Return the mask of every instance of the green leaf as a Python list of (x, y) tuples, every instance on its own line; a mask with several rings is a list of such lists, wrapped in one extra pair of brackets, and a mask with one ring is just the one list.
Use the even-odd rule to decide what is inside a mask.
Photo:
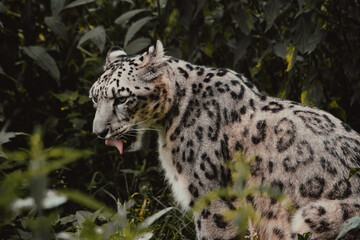
[(43, 47), (37, 46), (29, 46), (27, 47), (23, 47), (23, 49), (26, 55), (27, 55), (34, 60), (36, 64), (49, 73), (51, 77), (55, 79), (58, 85), (60, 85), (60, 73), (58, 69), (57, 65), (55, 61), (46, 51)]
[(309, 26), (312, 26), (310, 19), (306, 16), (301, 16), (298, 20), (295, 26), (295, 30), (294, 39), (295, 44), (298, 50), (302, 53), (304, 52), (307, 42), (311, 34), (311, 30)]
[(83, 5), (94, 2), (97, 0), (77, 0), (73, 2), (64, 7), (63, 9), (66, 9), (75, 7)]
[(329, 103), (329, 110), (331, 110), (331, 114), (332, 113), (337, 117), (343, 121), (346, 122), (346, 112), (337, 102), (337, 100), (340, 100), (338, 99), (336, 99), (334, 100), (333, 101)]
[(124, 47), (126, 47), (128, 43), (139, 30), (147, 23), (153, 19), (155, 18), (153, 17), (145, 17), (133, 23), (129, 28), (126, 34), (124, 43)]
[(347, 235), (351, 230), (355, 230), (359, 231), (360, 227), (360, 216), (355, 216), (345, 221), (341, 227), (340, 231), (336, 239), (337, 240), (339, 240)]
[(127, 45), (124, 50), (125, 50), (126, 53), (131, 55), (137, 53), (150, 45), (151, 45), (151, 39), (147, 38), (138, 38)]
[(86, 120), (78, 118), (74, 118), (69, 121), (72, 123), (74, 128), (78, 129), (82, 129), (87, 122)]
[(253, 16), (252, 15), (250, 10), (246, 8), (241, 8), (237, 13), (237, 14), (232, 16), (238, 25), (240, 29), (245, 35), (249, 35), (252, 29), (253, 29), (253, 25), (255, 21)]
[(234, 50), (234, 60), (233, 60), (235, 64), (246, 54), (247, 48), (250, 45), (251, 39), (250, 37), (243, 35), (236, 44), (236, 48)]
[(93, 213), (88, 211), (80, 210), (81, 211), (77, 211), (75, 215), (76, 220), (80, 227), (86, 220), (92, 220), (93, 214)]
[(267, 32), (272, 26), (275, 20), (279, 13), (280, 5), (280, 1), (278, 0), (273, 0), (271, 1), (267, 1), (267, 3), (265, 9), (265, 17), (267, 22), (267, 26), (265, 32)]
[(138, 225), (139, 229), (143, 229), (148, 227), (159, 218), (163, 215), (169, 211), (173, 209), (173, 207), (169, 207), (167, 208), (162, 210), (154, 214), (147, 218), (141, 223)]
[(360, 168), (352, 168), (349, 173), (349, 175), (347, 179), (349, 181), (351, 177), (352, 177), (356, 174), (360, 172)]
[(282, 59), (286, 59), (287, 49), (288, 44), (289, 46), (289, 41), (283, 41), (285, 42), (280, 42), (275, 44), (273, 48), (273, 51), (275, 55), (282, 58)]
[(311, 16), (307, 15), (303, 15), (299, 17), (297, 22), (295, 26), (295, 32), (293, 38), (293, 40), (295, 44), (297, 49), (302, 53), (311, 53), (321, 41), (323, 36), (323, 33), (320, 27), (313, 28), (313, 24), (314, 25), (311, 21)]
[(71, 214), (67, 216), (65, 216), (59, 219), (59, 223), (62, 225), (66, 225), (68, 223), (74, 223), (76, 220), (76, 216), (75, 214)]
[(80, 39), (78, 45), (80, 45), (89, 40), (90, 40), (97, 46), (101, 53), (102, 52), (103, 52), (105, 46), (106, 40), (106, 33), (104, 27), (100, 25), (84, 34)]
[(65, 1), (66, 0), (51, 0), (51, 7), (52, 15), (54, 16), (58, 16), (59, 14), (63, 8)]
[[(308, 13), (312, 11), (316, 8), (316, 1), (312, 1), (298, 0), (299, 6), (299, 10), (295, 16), (295, 18), (296, 18), (301, 15), (305, 13)], [(304, 4), (305, 2), (305, 6)]]
[(15, 132), (5, 132), (1, 131), (0, 134), (0, 145), (1, 145), (5, 143), (10, 142), (10, 139), (15, 137), (16, 136)]
[(54, 16), (50, 16), (52, 17), (45, 17), (45, 22), (48, 27), (60, 38), (66, 41), (68, 41), (68, 37), (65, 25), (61, 22), (59, 18)]
[[(7, 8), (1, 1), (0, 3), (0, 13), (4, 13), (2, 14), (6, 13), (7, 9)], [(2, 23), (0, 23), (0, 26), (2, 26)]]
[[(304, 84), (301, 95), (301, 103), (310, 106), (319, 106), (324, 97), (324, 93), (323, 84), (319, 81), (311, 79), (307, 79), (307, 82)], [(318, 75), (313, 75), (316, 76)]]
[(286, 68), (285, 72), (289, 72), (292, 68), (294, 65), (296, 59), (296, 55), (295, 46), (294, 47), (291, 43), (287, 48), (285, 57), (286, 59), (287, 64), (287, 68)]
[(90, 98), (89, 97), (84, 95), (80, 95), (79, 98), (78, 103), (81, 104), (81, 105), (86, 103), (90, 101)]
[(303, 6), (304, 0), (298, 0), (299, 8), (301, 9)]
[(298, 236), (298, 240), (311, 240), (312, 234), (313, 233), (307, 232), (309, 233), (305, 233), (301, 235), (301, 234), (296, 235)]
[(196, 10), (193, 16), (193, 18), (197, 18), (196, 17), (202, 9), (203, 9), (206, 2), (206, 0), (197, 0), (196, 3)]
[(134, 9), (136, 10), (132, 10), (127, 12), (123, 14), (117, 18), (115, 19), (114, 23), (117, 24), (122, 24), (136, 15), (142, 12), (148, 11), (148, 9)]
[(324, 34), (323, 33), (322, 29), (319, 26), (314, 33), (310, 36), (307, 42), (307, 44), (304, 50), (308, 54), (314, 51), (316, 47), (321, 41)]

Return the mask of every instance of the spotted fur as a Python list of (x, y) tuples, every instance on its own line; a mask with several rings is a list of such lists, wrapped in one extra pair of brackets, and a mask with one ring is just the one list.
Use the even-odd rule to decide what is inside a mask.
[[(135, 150), (140, 148), (143, 129), (153, 128), (158, 130), (160, 162), (170, 185), (175, 199), (185, 211), (192, 207), (195, 201), (212, 190), (227, 186), (230, 180), (231, 172), (225, 167), (224, 162), (231, 159), (235, 151), (242, 151), (247, 155), (256, 157), (251, 169), (252, 177), (250, 181), (261, 184), (270, 184), (286, 194), (297, 208), (293, 215), (280, 203), (264, 197), (249, 196), (249, 200), (261, 214), (262, 218), (258, 226), (259, 239), (296, 239), (296, 233), (313, 232), (313, 239), (322, 240), (335, 238), (342, 223), (360, 212), (360, 174), (355, 175), (350, 181), (346, 179), (351, 168), (360, 167), (360, 136), (348, 126), (327, 112), (293, 102), (262, 95), (253, 84), (241, 75), (227, 69), (218, 69), (195, 65), (164, 55), (162, 44), (159, 42), (142, 55), (128, 57), (120, 48), (109, 52), (104, 72), (91, 88), (90, 95), (94, 101), (96, 112), (92, 130), (101, 137), (108, 139), (128, 139), (127, 150)], [(236, 227), (225, 221), (221, 214), (224, 210), (234, 208), (234, 202), (221, 199), (212, 203), (200, 213), (194, 215), (198, 239), (204, 240), (217, 239), (236, 239)]]

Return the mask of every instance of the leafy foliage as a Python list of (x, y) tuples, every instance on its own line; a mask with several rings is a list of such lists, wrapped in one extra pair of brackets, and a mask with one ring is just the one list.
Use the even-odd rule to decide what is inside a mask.
[(281, 193), (278, 188), (270, 187), (272, 186), (253, 184), (255, 183), (249, 183), (251, 168), (251, 164), (253, 163), (254, 157), (246, 157), (242, 152), (234, 153), (234, 160), (227, 165), (232, 172), (232, 185), (225, 188), (214, 190), (199, 199), (193, 208), (193, 211), (199, 213), (212, 202), (221, 199), (231, 199), (236, 198), (239, 203), (235, 209), (225, 211), (222, 213), (227, 220), (231, 221), (234, 225), (238, 227), (239, 235), (240, 239), (252, 238), (251, 239), (258, 237), (258, 233), (252, 228), (249, 235), (245, 236), (248, 231), (248, 224), (249, 220), (254, 225), (258, 223), (260, 219), (259, 213), (254, 208), (252, 204), (247, 199), (257, 196), (265, 196), (273, 199), (277, 201), (287, 208), (290, 212), (294, 210), (294, 208), (288, 198)]
[(341, 228), (336, 240), (347, 239), (359, 239), (360, 227), (360, 216), (356, 216), (347, 220), (346, 220)]
[[(128, 219), (137, 223), (172, 204), (171, 196), (165, 184), (158, 179), (163, 177), (158, 167), (155, 139), (150, 133), (144, 151), (119, 156), (91, 135), (92, 107), (87, 97), (89, 88), (101, 73), (106, 50), (115, 45), (122, 46), (130, 54), (139, 53), (157, 39), (162, 40), (168, 55), (185, 59), (194, 63), (219, 67), (227, 67), (243, 73), (266, 93), (283, 98), (291, 99), (329, 111), (346, 122), (356, 130), (360, 132), (360, 113), (358, 109), (360, 101), (360, 28), (359, 1), (303, 0), (295, 1), (275, 0), (271, 1), (249, 0), (234, 1), (214, 0), (173, 0), (148, 0), (144, 1), (132, 0), (53, 0), (49, 1), (19, 0), (5, 0), (0, 3), (0, 121), (2, 128), (0, 136), (1, 150), (1, 186), (10, 194), (1, 196), (0, 203), (3, 209), (1, 227), (2, 237), (19, 236), (24, 239), (35, 236), (48, 236), (49, 232), (77, 231), (71, 226), (76, 220), (69, 220), (67, 224), (60, 224), (54, 219), (70, 217), (80, 211), (88, 211), (100, 206), (113, 206), (115, 202), (135, 201), (128, 215)], [(194, 239), (194, 228), (188, 216), (179, 216), (179, 210), (175, 208), (159, 219), (160, 223), (154, 226), (154, 236), (160, 239)], [(35, 198), (38, 207), (40, 199), (45, 199), (48, 189), (56, 189), (57, 194), (63, 193), (71, 200), (60, 205), (58, 210), (43, 214), (27, 212), (16, 215), (5, 207), (16, 199)], [(37, 178), (31, 175), (32, 157), (24, 153), (34, 151), (35, 144), (27, 141), (27, 134), (31, 134), (40, 125), (44, 147), (38, 144), (41, 164), (55, 164)], [(75, 149), (91, 149), (92, 153), (71, 158), (72, 154), (83, 152)], [(66, 155), (49, 156), (52, 148)], [(96, 232), (98, 217), (88, 227)], [(40, 233), (37, 226), (48, 226)], [(25, 149), (21, 155), (18, 149)], [(94, 201), (87, 201), (89, 195)]]
[(309, 233), (305, 233), (301, 235), (299, 233), (298, 235), (298, 240), (310, 240), (312, 235), (312, 234), (308, 232)]

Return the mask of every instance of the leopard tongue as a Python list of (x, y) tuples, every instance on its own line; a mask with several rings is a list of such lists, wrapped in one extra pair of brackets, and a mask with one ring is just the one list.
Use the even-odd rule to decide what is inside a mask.
[(105, 142), (106, 145), (109, 146), (113, 146), (117, 148), (121, 155), (122, 153), (123, 155), (123, 140), (116, 140), (110, 139), (106, 139)]

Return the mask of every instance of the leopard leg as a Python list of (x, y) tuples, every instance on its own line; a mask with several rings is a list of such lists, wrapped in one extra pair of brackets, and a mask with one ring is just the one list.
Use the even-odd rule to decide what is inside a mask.
[(224, 219), (222, 215), (223, 211), (229, 210), (229, 205), (231, 203), (222, 200), (218, 200), (213, 202), (199, 213), (195, 214), (195, 222), (197, 233), (197, 240), (234, 240), (239, 239), (237, 236), (237, 231), (235, 227), (229, 222)]
[(258, 225), (259, 237), (260, 240), (287, 240), (291, 239), (291, 216), (286, 206), (281, 203), (274, 200), (275, 199), (271, 199), (264, 197), (259, 197), (254, 200), (254, 203), (256, 203), (255, 207), (258, 206), (257, 210), (261, 215), (261, 219)]
[(293, 239), (297, 239), (295, 235), (310, 232), (312, 233), (312, 239), (322, 240), (335, 239), (338, 234), (342, 224), (346, 220), (356, 215), (360, 215), (360, 206), (359, 202), (355, 199), (347, 199), (343, 200), (322, 200), (308, 204), (297, 211), (292, 221), (292, 225)]

